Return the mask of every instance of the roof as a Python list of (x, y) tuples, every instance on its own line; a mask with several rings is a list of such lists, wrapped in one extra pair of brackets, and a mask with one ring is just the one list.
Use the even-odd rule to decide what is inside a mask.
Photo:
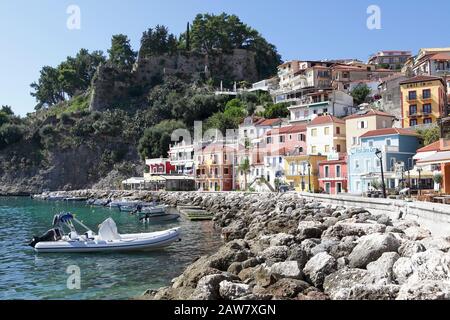
[(438, 53), (433, 55), (432, 55), (430, 59), (433, 60), (450, 60), (450, 54), (446, 53)]
[(344, 124), (345, 122), (345, 121), (334, 116), (330, 115), (325, 115), (327, 116), (322, 116), (316, 117), (313, 121), (312, 120), (308, 126), (314, 126), (332, 123), (337, 123)]
[(361, 138), (370, 137), (380, 136), (389, 135), (401, 135), (418, 136), (418, 134), (414, 131), (406, 129), (400, 128), (386, 128), (384, 129), (372, 130), (362, 135)]
[(272, 126), (283, 121), (281, 118), (278, 118), (274, 119), (262, 119), (256, 123), (256, 125), (261, 126)]
[(440, 151), (441, 149), (440, 141), (437, 141), (433, 143), (422, 148), (417, 150), (417, 153), (425, 152)]
[(279, 134), (289, 134), (301, 132), (305, 132), (306, 130), (307, 125), (305, 124), (300, 124), (298, 125), (294, 125), (278, 128), (271, 130), (266, 133), (266, 135)]
[(420, 164), (433, 164), (450, 163), (450, 151), (445, 151), (443, 152), (438, 152), (428, 157), (417, 162), (418, 166)]
[(417, 76), (407, 80), (400, 82), (400, 85), (413, 83), (430, 81), (434, 81), (438, 80), (442, 82), (442, 83), (444, 82), (442, 78), (438, 77), (431, 76), (427, 76), (421, 75), (422, 76)]
[(346, 117), (344, 120), (347, 120), (360, 118), (372, 116), (383, 116), (395, 118), (395, 116), (388, 113), (387, 113), (372, 109), (371, 109), (364, 113), (357, 113)]

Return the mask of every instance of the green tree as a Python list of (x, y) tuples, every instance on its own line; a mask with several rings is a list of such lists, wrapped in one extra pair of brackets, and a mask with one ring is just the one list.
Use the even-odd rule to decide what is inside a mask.
[(12, 111), (12, 107), (7, 105), (3, 105), (0, 109), (0, 112), (2, 112), (7, 115), (12, 116), (14, 115), (14, 112)]
[(59, 73), (58, 69), (48, 66), (42, 68), (40, 73), (40, 77), (38, 81), (31, 84), (31, 88), (35, 90), (30, 94), (35, 97), (38, 103), (35, 109), (40, 109), (43, 107), (47, 107), (56, 104), (65, 100), (63, 89), (61, 84), (59, 80)]
[(136, 52), (131, 49), (130, 41), (127, 36), (122, 34), (118, 34), (113, 36), (111, 42), (111, 47), (108, 51), (109, 56), (109, 60), (115, 65), (120, 68), (124, 70), (131, 70), (136, 60)]
[(18, 142), (22, 140), (24, 131), (22, 127), (14, 124), (4, 124), (4, 125), (0, 127), (0, 149)]
[(139, 140), (138, 150), (140, 155), (142, 159), (151, 158), (157, 158), (161, 156), (166, 156), (170, 146), (171, 140), (171, 136), (174, 131), (178, 129), (187, 129), (184, 123), (180, 121), (172, 120), (166, 120), (168, 121), (163, 121), (154, 127), (148, 128), (144, 131), (144, 136)]
[(423, 142), (424, 146), (430, 145), (431, 144), (437, 141), (439, 141), (440, 137), (440, 128), (436, 126), (433, 126), (433, 127), (425, 129), (421, 129), (417, 130), (417, 132), (421, 138)]
[(248, 188), (248, 175), (250, 172), (251, 168), (250, 163), (248, 158), (246, 158), (241, 164), (238, 169), (244, 173), (244, 190), (247, 190)]
[(288, 109), (288, 104), (284, 103), (273, 104), (271, 103), (266, 106), (264, 113), (264, 117), (268, 119), (284, 118), (288, 117), (290, 113)]
[(175, 54), (177, 51), (178, 42), (176, 37), (174, 34), (170, 34), (168, 28), (161, 25), (157, 25), (154, 30), (151, 28), (144, 32), (141, 41), (141, 48), (139, 54), (140, 57), (156, 56), (166, 54)]
[(354, 101), (355, 105), (359, 105), (365, 102), (366, 102), (367, 97), (371, 94), (371, 89), (366, 85), (368, 84), (360, 83), (352, 90), (351, 95), (354, 99)]

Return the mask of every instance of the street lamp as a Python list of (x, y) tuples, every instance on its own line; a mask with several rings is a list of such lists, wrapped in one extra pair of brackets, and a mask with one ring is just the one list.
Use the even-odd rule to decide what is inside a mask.
[(375, 154), (380, 161), (381, 172), (382, 182), (383, 196), (385, 199), (387, 198), (386, 189), (384, 178), (383, 160), (382, 159), (383, 157), (382, 152), (380, 149), (376, 149), (376, 150)]
[(311, 187), (311, 164), (309, 161), (307, 164), (308, 168), (308, 172), (309, 184), (309, 192), (312, 193), (314, 192), (311, 192), (312, 188)]

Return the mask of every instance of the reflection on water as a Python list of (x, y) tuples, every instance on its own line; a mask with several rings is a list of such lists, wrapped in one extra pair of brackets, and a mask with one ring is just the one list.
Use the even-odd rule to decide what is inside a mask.
[[(25, 198), (0, 198), (0, 299), (124, 299), (141, 294), (147, 289), (154, 289), (171, 284), (170, 280), (179, 275), (187, 265), (199, 256), (212, 253), (220, 246), (221, 241), (218, 233), (211, 222), (191, 222), (182, 217), (178, 222), (148, 225), (139, 222), (138, 218), (114, 209), (89, 207), (82, 204), (72, 204), (38, 201)], [(134, 233), (158, 231), (180, 226), (183, 241), (158, 252), (93, 254), (37, 254), (26, 244), (35, 235), (40, 235), (50, 228), (53, 215), (62, 211), (72, 211), (80, 221), (96, 231), (99, 224), (111, 216), (116, 222), (120, 233)], [(81, 290), (68, 290), (66, 283), (69, 276), (66, 271), (70, 265), (77, 265), (81, 271)]]

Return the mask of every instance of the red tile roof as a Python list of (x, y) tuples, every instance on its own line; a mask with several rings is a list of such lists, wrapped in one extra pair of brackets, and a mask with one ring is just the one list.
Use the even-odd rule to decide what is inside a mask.
[(346, 117), (344, 120), (354, 119), (378, 115), (379, 116), (383, 116), (395, 118), (395, 116), (388, 113), (383, 112), (376, 110), (371, 109), (364, 114), (359, 114), (357, 113)]
[(417, 150), (417, 153), (425, 152), (440, 151), (441, 149), (440, 140), (429, 145)]
[(312, 120), (308, 126), (313, 126), (326, 124), (333, 123), (337, 123), (344, 124), (345, 122), (345, 121), (334, 116), (328, 115), (324, 116), (322, 116), (316, 117), (313, 121)]
[(438, 53), (433, 55), (432, 55), (430, 59), (433, 60), (450, 60), (450, 54), (446, 53)]
[(274, 119), (264, 119), (256, 124), (259, 126), (272, 126), (283, 121), (281, 118), (278, 118)]
[(294, 125), (278, 128), (271, 130), (266, 133), (268, 136), (273, 134), (277, 135), (278, 134), (288, 134), (301, 132), (305, 132), (306, 130), (306, 124), (301, 124), (297, 125)]
[(443, 79), (439, 77), (430, 76), (426, 76), (422, 75), (423, 76), (417, 76), (407, 80), (400, 82), (400, 85), (414, 83), (420, 82), (431, 81), (439, 80), (443, 83)]
[(362, 135), (361, 138), (378, 136), (389, 135), (401, 135), (418, 136), (418, 134), (414, 131), (406, 129), (400, 128), (387, 128), (385, 129), (372, 130)]

